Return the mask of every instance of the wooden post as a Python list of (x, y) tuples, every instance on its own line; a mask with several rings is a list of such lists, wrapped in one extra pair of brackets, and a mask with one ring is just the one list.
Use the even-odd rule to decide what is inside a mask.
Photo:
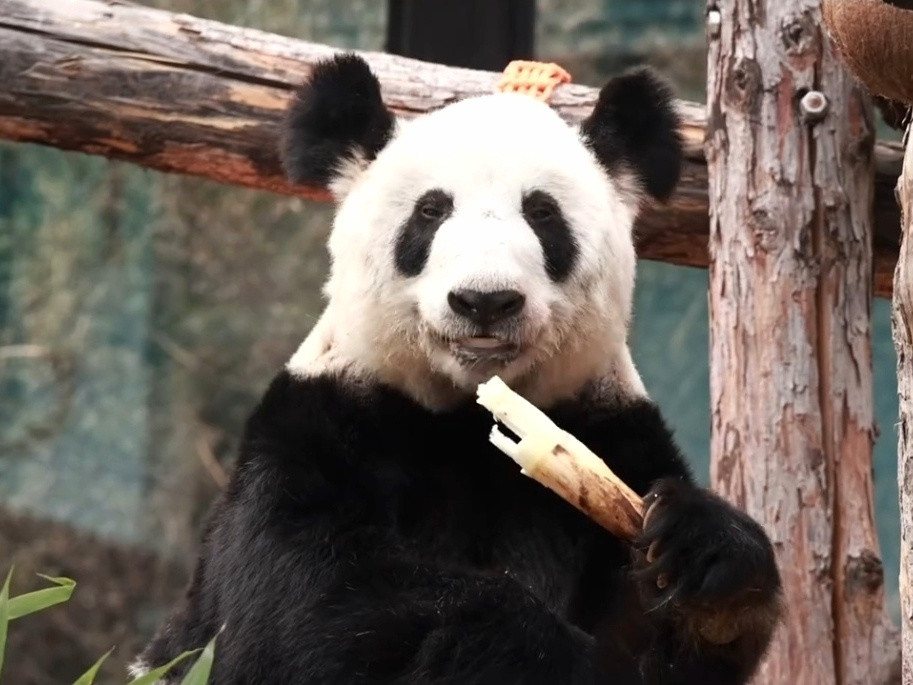
[(773, 538), (784, 579), (787, 614), (757, 682), (814, 684), (882, 684), (896, 679), (897, 653), (893, 630), (884, 610), (883, 577), (874, 520), (871, 466), (873, 436), (872, 371), (870, 334), (873, 166), (873, 120), (870, 102), (835, 58), (822, 26), (819, 0), (711, 0), (708, 9), (708, 135), (706, 143), (710, 199), (710, 259), (712, 478), (714, 488), (758, 518)]
[[(906, 131), (906, 148), (901, 175), (896, 187), (896, 193), (902, 208), (902, 239), (893, 281), (894, 295), (892, 314), (893, 335), (898, 361), (897, 367), (900, 419), (898, 426), (898, 474), (901, 538), (899, 588), (900, 592), (902, 645), (900, 658), (902, 674), (897, 677), (906, 685), (913, 685), (913, 265), (913, 140), (909, 126)], [(880, 2), (865, 0), (823, 0), (826, 25), (846, 64), (872, 93), (887, 99), (900, 120), (909, 120), (913, 110), (913, 81), (910, 77), (913, 60), (913, 46), (909, 38), (913, 29), (913, 3), (909, 0), (887, 0)]]
[(898, 385), (900, 404), (900, 416), (898, 446), (898, 480), (900, 496), (901, 526), (900, 579), (903, 685), (913, 685), (913, 137), (909, 128), (906, 133), (907, 141), (903, 170), (898, 186), (903, 218), (903, 237), (895, 274), (893, 308), (893, 333), (897, 356)]

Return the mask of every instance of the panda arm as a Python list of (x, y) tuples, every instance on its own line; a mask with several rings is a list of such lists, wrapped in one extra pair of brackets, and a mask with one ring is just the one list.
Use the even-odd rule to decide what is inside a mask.
[(591, 409), (563, 419), (581, 440), (604, 459), (610, 468), (645, 500), (646, 510), (642, 531), (632, 546), (631, 572), (616, 581), (616, 595), (635, 589), (638, 608), (612, 613), (611, 626), (599, 640), (623, 640), (631, 625), (647, 619), (649, 630), (639, 656), (640, 668), (647, 683), (747, 683), (767, 648), (780, 611), (780, 580), (771, 543), (763, 529), (750, 517), (695, 482), (656, 405), (641, 400), (621, 409)]

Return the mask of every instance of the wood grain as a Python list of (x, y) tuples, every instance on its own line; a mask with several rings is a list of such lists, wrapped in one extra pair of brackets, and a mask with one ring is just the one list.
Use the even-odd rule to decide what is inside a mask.
[(903, 685), (913, 685), (913, 138), (907, 130), (907, 148), (902, 174), (897, 188), (903, 209), (903, 239), (896, 271), (893, 307), (893, 333), (897, 359), (898, 386), (900, 402), (900, 419), (898, 429), (898, 481), (900, 497), (901, 523), (900, 578)]

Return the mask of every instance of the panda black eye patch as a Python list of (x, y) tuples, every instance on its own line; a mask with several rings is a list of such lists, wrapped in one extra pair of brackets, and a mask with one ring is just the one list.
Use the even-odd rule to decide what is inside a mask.
[(416, 201), (411, 214), (401, 227), (394, 250), (395, 265), (399, 272), (405, 276), (415, 276), (421, 273), (429, 256), (431, 245), (437, 230), (453, 211), (453, 196), (439, 189), (434, 189), (426, 192)]
[(525, 194), (522, 199), (522, 215), (537, 236), (543, 251), (547, 273), (553, 281), (559, 282), (567, 278), (574, 266), (579, 250), (576, 240), (556, 200), (547, 191), (535, 190)]

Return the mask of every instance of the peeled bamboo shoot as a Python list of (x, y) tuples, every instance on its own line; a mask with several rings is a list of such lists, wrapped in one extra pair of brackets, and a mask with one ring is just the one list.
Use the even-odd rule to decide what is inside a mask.
[(521, 466), (521, 473), (532, 478), (553, 491), (616, 536), (629, 541), (633, 540), (643, 527), (644, 501), (611, 471), (603, 461), (572, 435), (560, 428), (540, 410), (508, 387), (499, 377), (495, 376), (477, 387), (477, 401), (494, 415), (495, 419), (503, 424), (521, 439), (515, 442), (499, 430), (496, 423), (490, 434), (490, 442)]

